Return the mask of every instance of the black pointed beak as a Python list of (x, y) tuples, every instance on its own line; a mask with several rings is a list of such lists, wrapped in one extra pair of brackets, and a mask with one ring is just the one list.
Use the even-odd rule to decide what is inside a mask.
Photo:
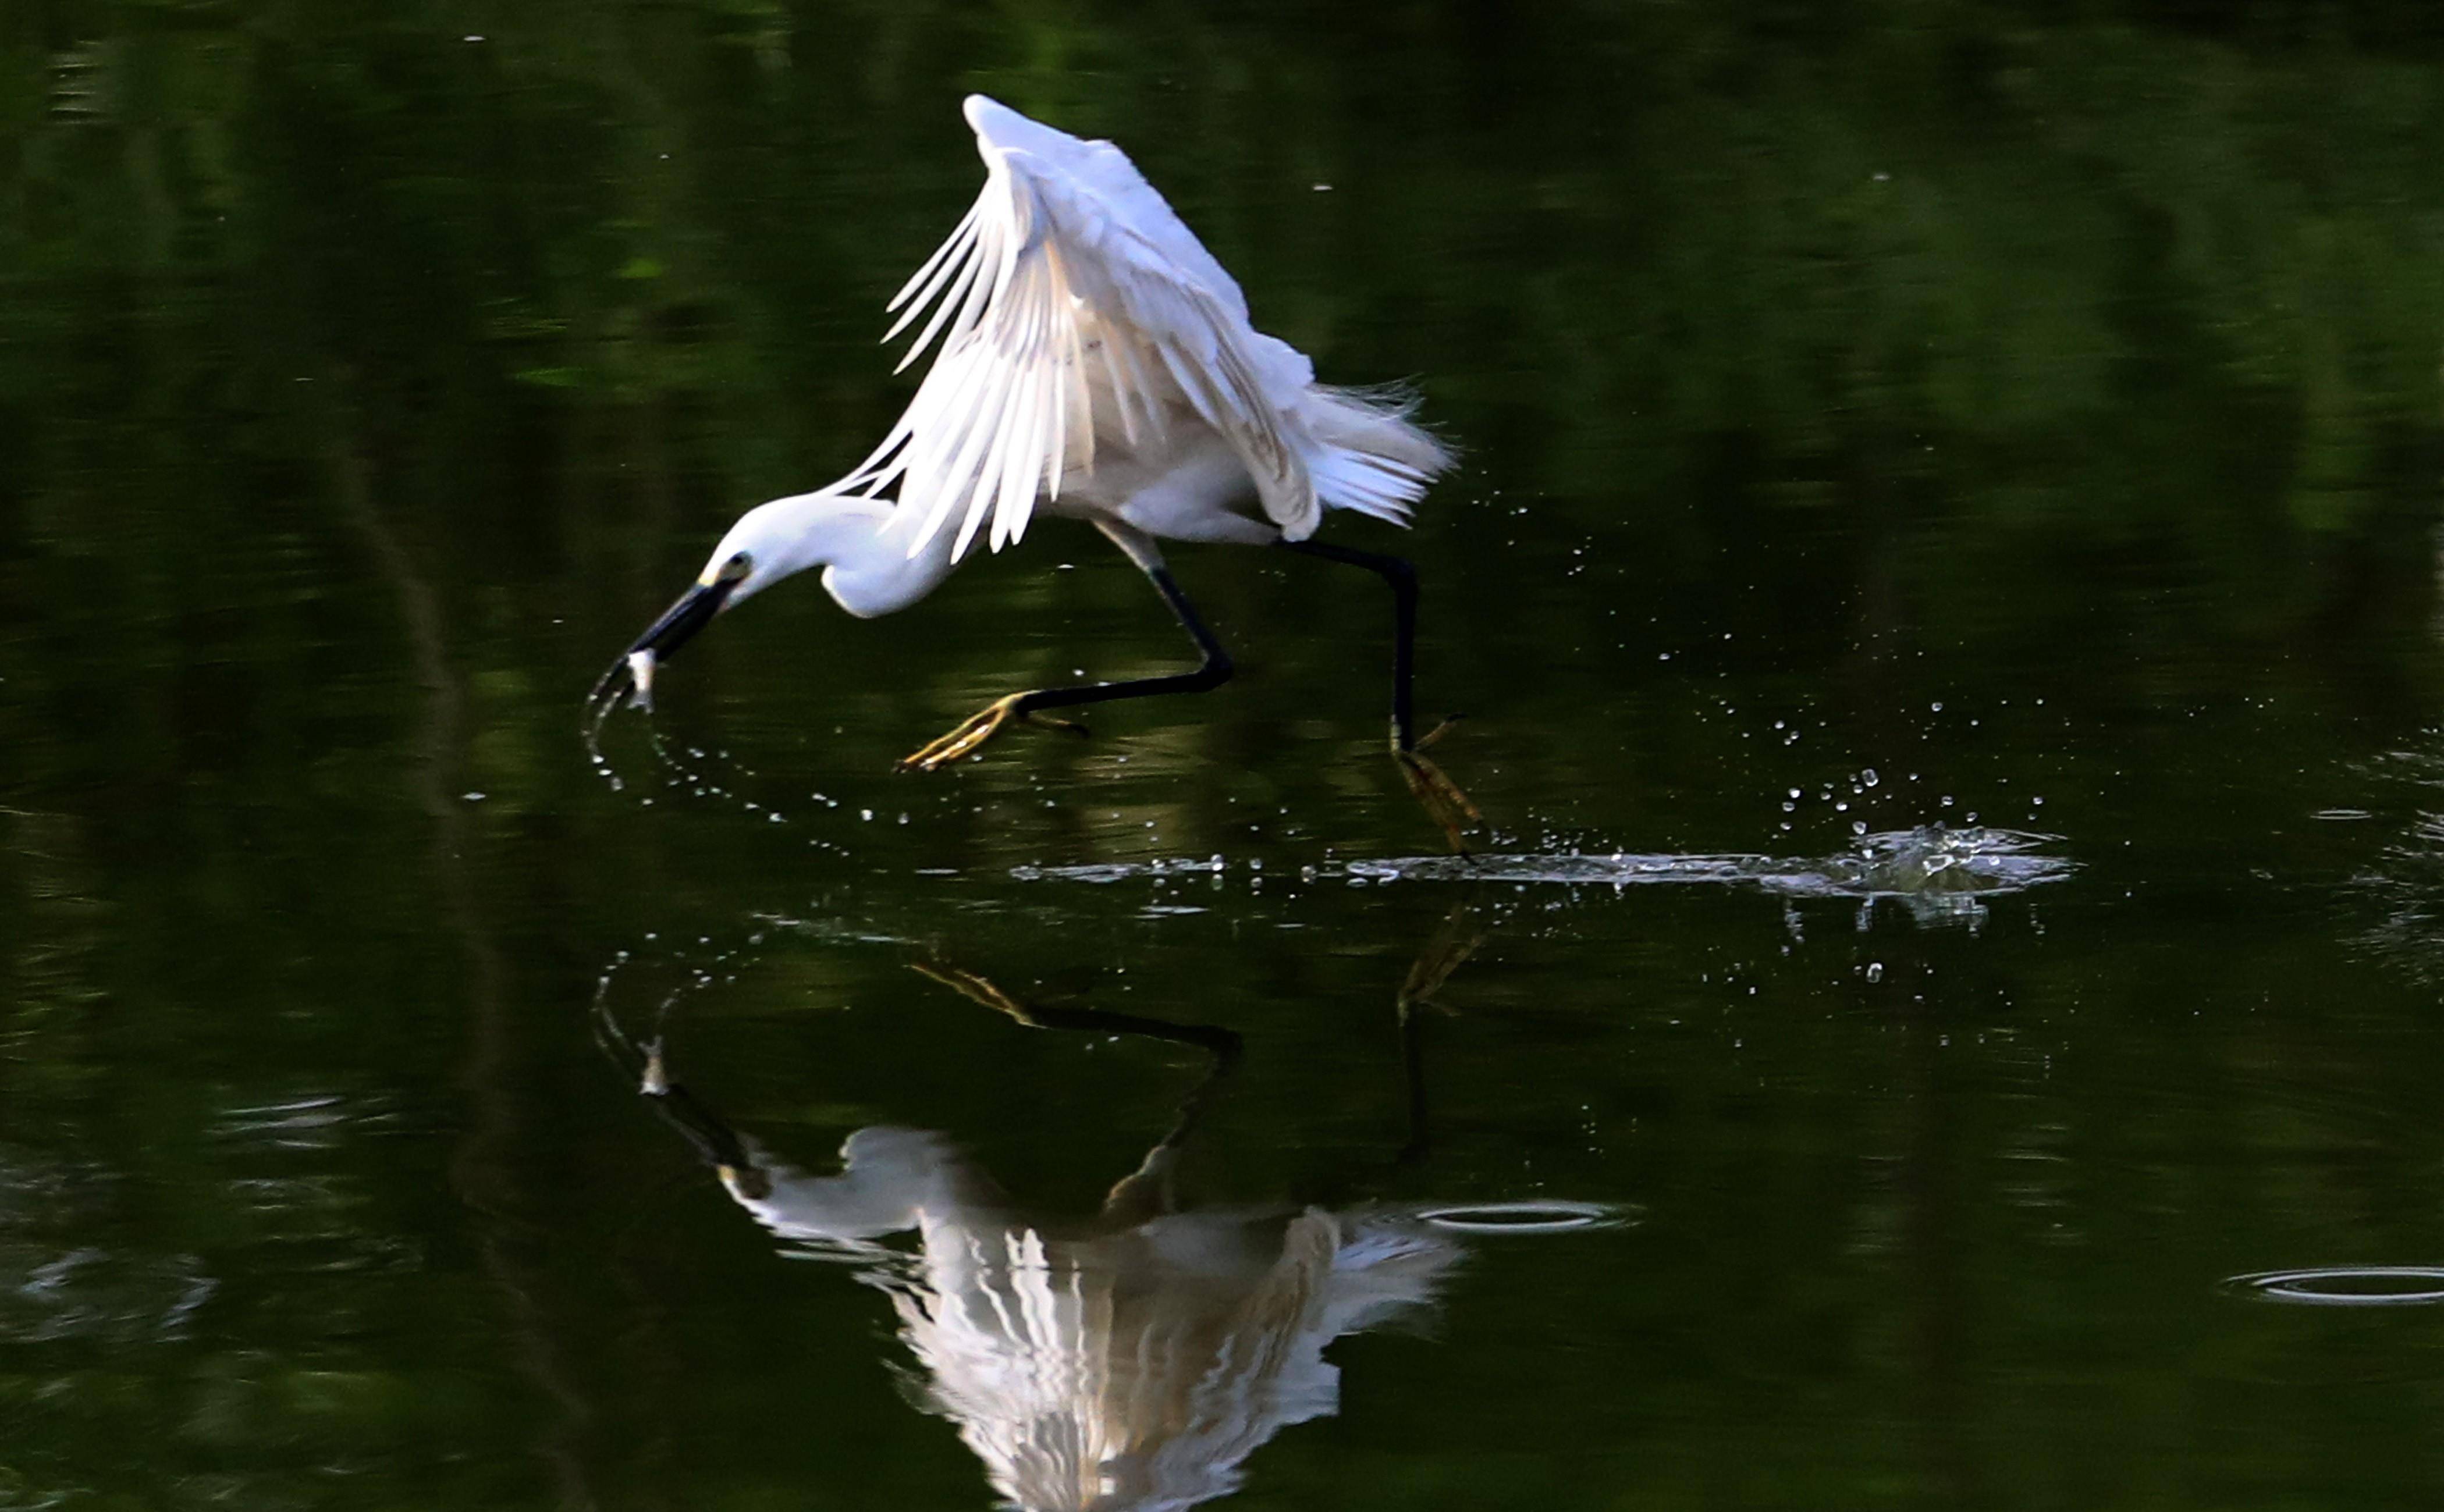
[(647, 658), (647, 668), (670, 658), (722, 610), (737, 583), (734, 578), (694, 585), (648, 627), (606, 671), (590, 691), (586, 700), (598, 722), (627, 693), (635, 692), (638, 705), (650, 707), (650, 684), (639, 684), (636, 669), (640, 655)]

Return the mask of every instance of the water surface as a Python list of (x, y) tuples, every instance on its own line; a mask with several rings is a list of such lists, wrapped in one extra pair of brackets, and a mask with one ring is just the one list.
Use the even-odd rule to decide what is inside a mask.
[[(0, 27), (0, 1506), (1517, 1505), (2413, 1507), (2444, 1473), (2444, 1309), (2359, 1304), (2442, 1264), (2444, 882), (2436, 549), (2444, 434), (2444, 43), (2429, 6), (1399, 6), (1358, 10), (838, 5), (118, 6), (39, 0)], [(1186, 650), (1139, 579), (1091, 533), (1050, 522), (901, 617), (851, 622), (807, 585), (725, 618), (588, 755), (578, 700), (742, 507), (852, 466), (897, 411), (879, 306), (974, 193), (956, 99), (975, 88), (1128, 148), (1245, 284), (1257, 316), (1342, 382), (1410, 381), (1468, 458), (1406, 536), (1336, 522), (1340, 540), (1415, 555), (1426, 584), (1421, 710), (1470, 715), (1435, 752), (1490, 816), (1472, 861), (1445, 857), (1381, 748), (1386, 607), (1369, 580), (1225, 547), (1174, 556), (1244, 674), (1217, 694), (1099, 710), (1091, 741), (1020, 730), (954, 772), (901, 778), (891, 762), (1003, 691), (1169, 670)]]

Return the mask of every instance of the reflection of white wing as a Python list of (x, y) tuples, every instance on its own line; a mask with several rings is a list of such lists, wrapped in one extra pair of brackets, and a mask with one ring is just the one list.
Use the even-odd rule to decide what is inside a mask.
[(1323, 1352), (1342, 1333), (1431, 1300), (1441, 1276), (1461, 1255), (1455, 1243), (1409, 1221), (1311, 1210), (1292, 1218), (1215, 1210), (1159, 1219), (1134, 1230), (1083, 1241), (1048, 1241), (1029, 1227), (927, 1233), (923, 1283), (897, 1297), (906, 1339), (930, 1377), (925, 1393), (984, 1462), (998, 1491), (1027, 1512), (1174, 1512), (1233, 1491), (1247, 1457), (1283, 1428), (1336, 1411), (1339, 1374)]
[[(812, 1177), (759, 1154), (754, 1194), (733, 1179), (731, 1191), (772, 1233), (817, 1252), (867, 1261), (892, 1296), (929, 1406), (954, 1421), (1003, 1496), (1027, 1512), (1176, 1512), (1236, 1488), (1246, 1458), (1283, 1428), (1335, 1411), (1339, 1373), (1323, 1355), (1333, 1339), (1430, 1303), (1462, 1251), (1461, 1241), (1405, 1209), (1217, 1208), (1169, 1214), (1111, 1231), (1055, 1237), (1013, 1214), (1000, 1189), (938, 1134), (878, 1127), (850, 1136), (841, 1175)], [(874, 1241), (912, 1227), (921, 1238), (915, 1263)]]
[(1023, 533), (1040, 491), (1057, 498), (1066, 470), (1091, 468), (1099, 434), (1134, 449), (1158, 446), (1172, 427), (1198, 423), (1222, 436), (1250, 471), (1265, 515), (1290, 539), (1305, 539), (1322, 513), (1299, 405), (1308, 397), (1313, 369), (1296, 350), (1252, 329), (1242, 291), (1115, 145), (1075, 139), (976, 95), (965, 106), (989, 173), (983, 193), (958, 227), (892, 303), (906, 307), (893, 335), (932, 310), (902, 366), (938, 339), (942, 349), (906, 413), (850, 482), (870, 493), (898, 482), (900, 507), (923, 511), (916, 546), (956, 517), (960, 555), (989, 520), (994, 549)]

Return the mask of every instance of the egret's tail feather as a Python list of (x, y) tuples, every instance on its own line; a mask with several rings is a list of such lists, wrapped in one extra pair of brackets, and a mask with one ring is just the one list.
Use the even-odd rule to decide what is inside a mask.
[(1408, 418), (1417, 403), (1415, 395), (1398, 386), (1366, 391), (1317, 385), (1313, 393), (1324, 401), (1313, 419), (1318, 447), (1308, 463), (1318, 495), (1325, 504), (1405, 526), (1413, 508), (1435, 476), (1455, 465), (1455, 455), (1445, 443)]

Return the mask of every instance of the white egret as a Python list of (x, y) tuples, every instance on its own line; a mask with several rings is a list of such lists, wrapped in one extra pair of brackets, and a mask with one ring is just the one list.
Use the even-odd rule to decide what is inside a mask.
[(982, 195), (891, 304), (902, 313), (885, 340), (923, 320), (902, 368), (938, 341), (937, 354), (908, 408), (872, 455), (837, 484), (751, 508), (723, 536), (699, 579), (597, 683), (590, 699), (602, 718), (627, 693), (646, 703), (654, 668), (716, 615), (785, 578), (818, 567), (832, 598), (861, 618), (901, 610), (929, 595), (979, 538), (996, 549), (1019, 539), (1037, 512), (1092, 523), (1148, 576), (1203, 654), (1196, 669), (1165, 676), (1029, 690), (1003, 697), (904, 760), (902, 768), (931, 770), (968, 755), (1012, 722), (1033, 722), (1044, 710), (1220, 686), (1232, 664), (1167, 569), (1157, 540), (1274, 545), (1379, 573), (1394, 590), (1395, 641), (1391, 747), (1411, 788), (1453, 843), (1478, 814), (1464, 793), (1423, 755), (1413, 723), (1411, 688), (1417, 584), (1406, 561), (1310, 539), (1327, 509), (1345, 509), (1403, 525), (1431, 480), (1453, 464), (1447, 447), (1410, 420), (1410, 402), (1318, 383), (1305, 355), (1253, 327), (1241, 289), (1115, 145), (1067, 136), (979, 95), (964, 105), (988, 173)]

